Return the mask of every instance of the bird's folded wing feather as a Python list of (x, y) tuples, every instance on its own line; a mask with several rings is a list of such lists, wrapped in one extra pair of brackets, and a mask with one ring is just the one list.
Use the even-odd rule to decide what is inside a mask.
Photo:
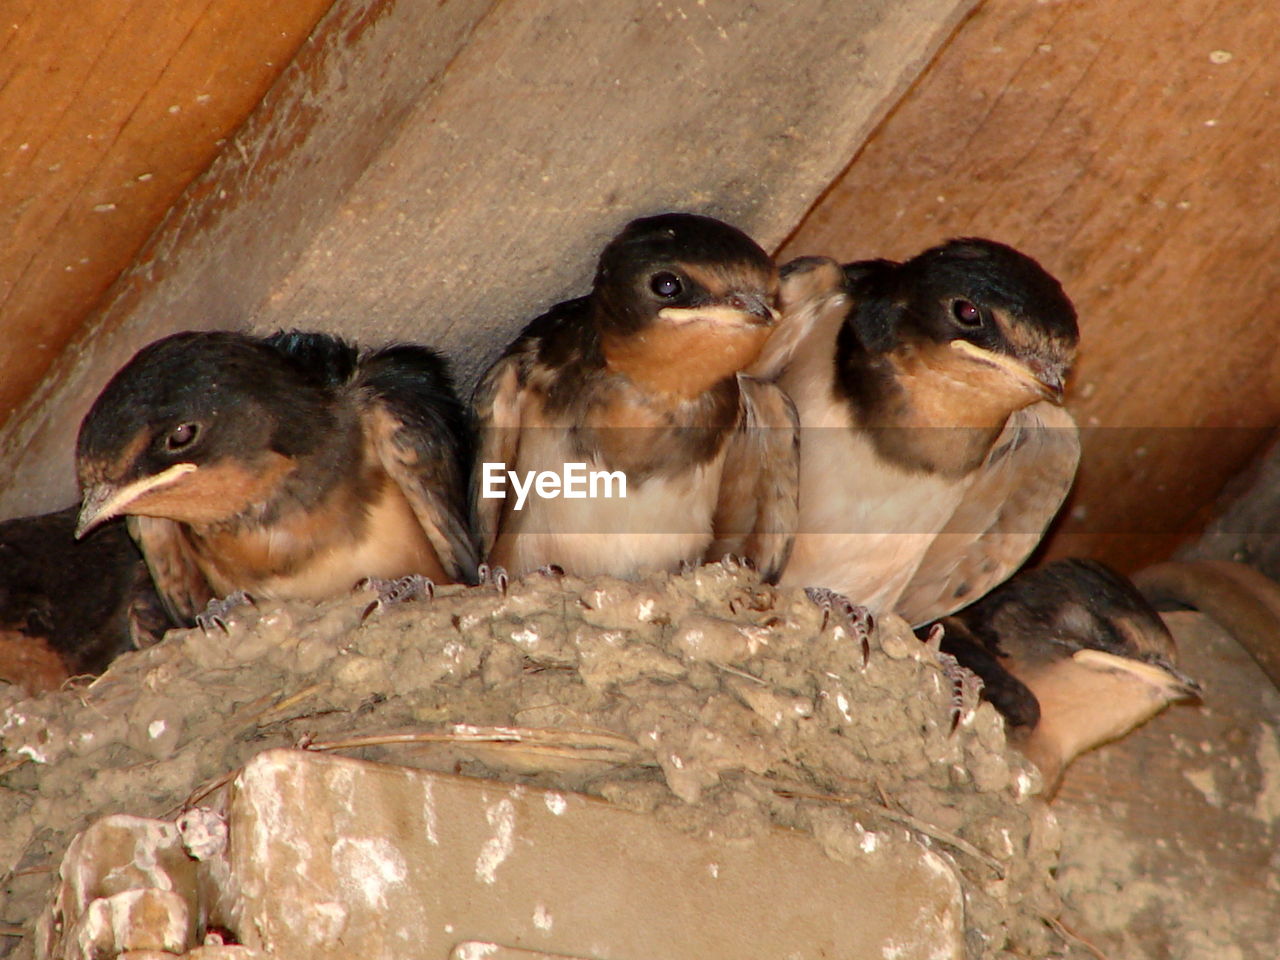
[(471, 444), (462, 407), (425, 379), (421, 369), (410, 369), (400, 378), (392, 368), (401, 363), (411, 368), (419, 364), (413, 348), (403, 347), (378, 354), (370, 361), (363, 361), (359, 379), (361, 412), (381, 465), (404, 493), (445, 570), (459, 582), (475, 583), (478, 563), (477, 549), (467, 513), (467, 478), (470, 466)]
[(130, 584), (125, 619), (131, 648), (139, 649), (152, 645), (162, 639), (166, 631), (176, 625), (171, 613), (166, 607), (161, 596), (156, 591), (149, 572), (144, 568), (137, 571)]
[(751, 557), (768, 583), (777, 580), (791, 552), (798, 515), (799, 427), (795, 408), (781, 388), (740, 375), (742, 411), (737, 429), (729, 440), (713, 524), (715, 538), (705, 555), (708, 561), (718, 560), (727, 554)]
[(782, 319), (757, 358), (745, 373), (762, 380), (775, 380), (794, 357), (800, 345), (817, 330), (842, 321), (849, 306), (849, 300), (844, 284), (844, 274), (838, 262), (822, 257), (804, 257), (791, 262), (784, 267), (780, 298)]
[(520, 376), (521, 354), (511, 354), (499, 360), (486, 374), (477, 386), (473, 402), (477, 418), (478, 438), (476, 461), (471, 480), (470, 505), (481, 557), (487, 557), (495, 543), (501, 523), (506, 500), (502, 498), (486, 498), (481, 495), (483, 463), (502, 463), (515, 470), (519, 449), (519, 439), (524, 393)]
[(188, 626), (193, 625), (195, 616), (203, 611), (215, 593), (197, 564), (194, 552), (180, 524), (171, 520), (142, 516), (129, 516), (127, 520), (129, 530), (140, 548), (163, 606), (174, 621)]
[(948, 615), (980, 597), (1014, 573), (1041, 540), (1045, 528), (1058, 511), (1073, 482), (1080, 455), (1079, 434), (1073, 419), (1064, 409), (1042, 400), (1012, 415), (948, 523), (931, 544), (916, 571), (897, 601), (896, 610), (913, 625)]

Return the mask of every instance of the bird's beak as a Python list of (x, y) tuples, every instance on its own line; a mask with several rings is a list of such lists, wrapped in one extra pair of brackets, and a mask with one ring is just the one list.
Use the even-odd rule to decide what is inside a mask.
[(1072, 658), (1076, 662), (1094, 669), (1116, 671), (1130, 674), (1164, 693), (1169, 701), (1178, 700), (1201, 700), (1203, 691), (1199, 684), (1162, 659), (1154, 662), (1115, 655), (1094, 649), (1084, 649), (1073, 653)]
[(1060, 406), (1064, 400), (1066, 372), (1061, 366), (1036, 360), (1026, 361), (1026, 367), (1032, 378), (1032, 384), (1043, 398)]
[(127, 507), (140, 497), (154, 489), (173, 483), (182, 476), (197, 469), (196, 463), (178, 463), (157, 474), (146, 477), (122, 486), (104, 482), (94, 485), (85, 491), (74, 537), (80, 539), (100, 524), (125, 512)]
[(1063, 401), (1065, 389), (1065, 370), (1059, 366), (1036, 360), (1026, 360), (1006, 354), (985, 349), (965, 340), (952, 340), (951, 347), (977, 361), (999, 368), (1027, 387), (1043, 399), (1059, 404)]
[(735, 293), (728, 296), (728, 301), (731, 306), (740, 310), (744, 313), (755, 323), (767, 326), (776, 324), (780, 318), (779, 312), (771, 305), (766, 297), (758, 293), (739, 294)]
[(1170, 689), (1178, 695), (1175, 699), (1202, 702), (1204, 690), (1200, 684), (1168, 663), (1161, 662), (1159, 666), (1175, 681)]
[(84, 494), (74, 536), (79, 539), (103, 522), (115, 515), (112, 502), (117, 490), (112, 484), (98, 484), (88, 489)]
[(658, 318), (677, 325), (700, 321), (728, 327), (759, 326), (771, 326), (777, 323), (780, 315), (760, 293), (731, 293), (720, 302), (694, 307), (667, 307), (658, 312)]

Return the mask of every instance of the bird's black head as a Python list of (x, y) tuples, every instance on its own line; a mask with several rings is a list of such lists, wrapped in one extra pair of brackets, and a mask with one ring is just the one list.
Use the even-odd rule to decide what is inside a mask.
[(77, 445), (77, 471), (84, 499), (79, 534), (116, 514), (139, 514), (192, 522), (215, 522), (240, 510), (292, 468), (294, 458), (310, 453), (325, 434), (333, 416), (328, 406), (332, 388), (285, 354), (257, 338), (230, 332), (185, 332), (166, 337), (140, 350), (108, 383), (81, 424)]
[(593, 294), (605, 323), (624, 331), (634, 331), (652, 324), (661, 314), (692, 316), (698, 311), (722, 310), (739, 314), (742, 322), (769, 325), (774, 322), (778, 278), (772, 260), (749, 236), (733, 226), (709, 217), (680, 213), (672, 213), (634, 220), (608, 244), (599, 259)]
[(772, 259), (743, 231), (713, 218), (685, 213), (671, 213), (634, 220), (606, 246), (599, 261), (591, 298), (593, 313), (611, 365), (649, 381), (645, 368), (662, 367), (673, 374), (688, 375), (690, 365), (701, 365), (710, 379), (721, 378), (737, 372), (754, 359), (777, 319), (778, 275)]
[(879, 261), (851, 264), (845, 270), (857, 306), (849, 319), (865, 349), (883, 354), (905, 346), (932, 352), (931, 365), (945, 365), (953, 379), (969, 379), (987, 389), (1004, 389), (1013, 395), (1060, 400), (1077, 345), (1078, 333), (1075, 309), (1057, 281), (1032, 258), (1004, 244), (982, 238), (961, 238), (936, 246), (901, 264)]
[(1067, 558), (1015, 577), (958, 616), (1003, 656), (1007, 669), (1032, 692), (1041, 710), (1037, 727), (1019, 737), (1020, 748), (1041, 770), (1046, 798), (1053, 793), (1066, 766), (1080, 753), (1122, 736), (1176, 700), (1199, 699), (1200, 687), (1175, 669), (1175, 643), (1163, 621), (1130, 581), (1095, 560)]
[(1160, 616), (1130, 581), (1099, 561), (1083, 558), (1071, 558), (1056, 561), (1036, 570), (1023, 572), (987, 595), (972, 608), (978, 618), (987, 622), (997, 638), (1006, 632), (1039, 637), (1068, 651), (1091, 649), (1156, 665), (1171, 673), (1176, 656), (1173, 638)]

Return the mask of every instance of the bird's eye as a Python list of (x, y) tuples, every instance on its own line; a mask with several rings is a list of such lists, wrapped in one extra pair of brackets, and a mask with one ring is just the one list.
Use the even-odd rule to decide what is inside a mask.
[(199, 433), (199, 424), (191, 422), (180, 424), (171, 430), (165, 439), (165, 446), (170, 451), (179, 451), (188, 447), (194, 442)]
[(683, 285), (679, 277), (673, 273), (664, 271), (655, 274), (650, 278), (649, 287), (654, 294), (665, 299), (669, 299), (678, 296), (683, 290)]
[(971, 301), (963, 299), (952, 300), (951, 309), (952, 315), (959, 324), (966, 327), (976, 327), (981, 325), (983, 320), (980, 308)]

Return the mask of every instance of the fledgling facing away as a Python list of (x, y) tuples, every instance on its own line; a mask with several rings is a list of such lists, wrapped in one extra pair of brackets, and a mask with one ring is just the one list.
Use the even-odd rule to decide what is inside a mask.
[[(731, 554), (753, 558), (766, 578), (775, 579), (788, 552), (795, 519), (796, 427), (792, 405), (777, 387), (739, 375), (756, 358), (776, 320), (777, 273), (771, 259), (742, 231), (710, 217), (675, 213), (634, 220), (602, 251), (591, 294), (557, 305), (529, 325), (479, 383), (474, 399), (480, 426), (480, 450), (473, 476), (473, 503), (481, 545), (490, 562), (518, 576), (553, 564), (578, 575), (605, 574), (628, 577)], [(544, 471), (560, 474), (568, 463), (585, 464), (585, 474), (609, 472), (625, 475), (625, 498), (617, 478), (584, 498), (529, 496), (518, 510), (512, 489), (485, 483), (486, 471), (511, 470), (520, 478)]]
[(387, 579), (415, 574), (446, 582), (475, 582), (476, 559), (465, 511), (466, 479), (471, 447), (465, 410), (456, 398), (444, 361), (425, 346), (397, 345), (362, 353), (349, 343), (327, 334), (294, 332), (262, 338), (231, 332), (189, 332), (172, 335), (143, 348), (110, 381), (82, 422), (77, 447), (77, 468), (83, 496), (79, 534), (124, 513), (170, 613), (187, 624), (212, 600), (240, 590), (264, 598), (318, 600), (340, 595), (364, 578)]
[(138, 549), (121, 526), (109, 527), (82, 541), (75, 540), (77, 507), (51, 513), (0, 522), (0, 681), (14, 683), (33, 693), (58, 687), (69, 676), (101, 673), (118, 654), (156, 642), (172, 624), (164, 611)]
[(1129, 581), (1095, 560), (1069, 559), (1021, 573), (955, 615), (942, 619), (941, 649), (983, 680), (982, 694), (1006, 719), (1011, 741), (1041, 770), (1045, 796), (1054, 795), (1066, 767), (1080, 754), (1123, 736), (1161, 711), (1170, 702), (1199, 698), (1200, 687), (1177, 671), (1174, 640), (1157, 613)]
[(1080, 453), (1074, 421), (1059, 405), (1078, 339), (1075, 310), (1057, 282), (1031, 258), (993, 240), (955, 239), (900, 264), (880, 259), (841, 266), (826, 258), (803, 258), (782, 268), (783, 323), (752, 372), (778, 381), (794, 401), (801, 421), (800, 519), (793, 553), (782, 584), (829, 588), (876, 612), (896, 611), (915, 625), (966, 605), (1012, 574), (1033, 549), (1070, 488)]

